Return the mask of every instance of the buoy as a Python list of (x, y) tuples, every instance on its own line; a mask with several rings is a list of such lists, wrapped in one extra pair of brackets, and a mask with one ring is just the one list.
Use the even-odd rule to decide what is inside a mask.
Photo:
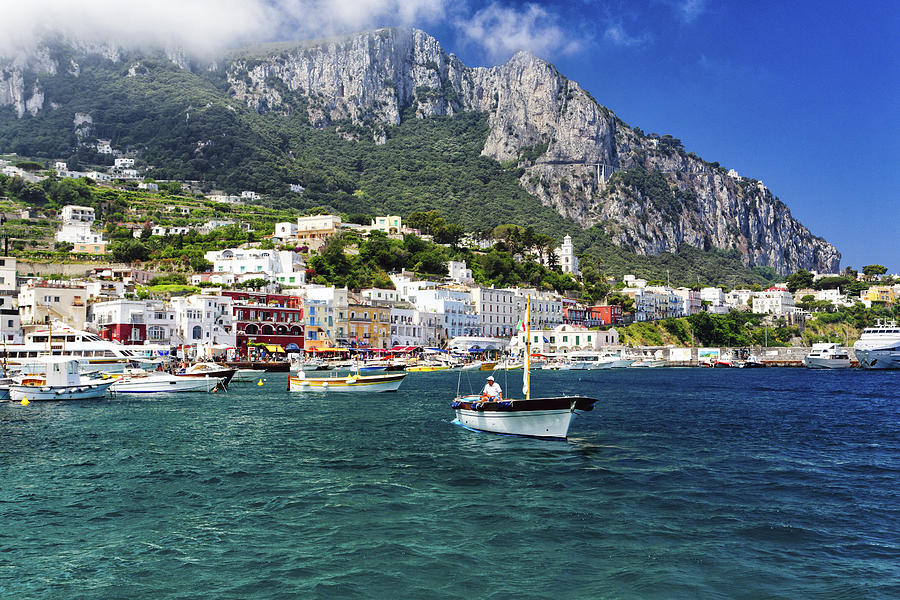
[(21, 405), (26, 406), (30, 403), (27, 397), (23, 397), (23, 398), (20, 403)]
[(263, 384), (263, 380), (260, 378), (257, 384), (258, 386), (262, 386)]

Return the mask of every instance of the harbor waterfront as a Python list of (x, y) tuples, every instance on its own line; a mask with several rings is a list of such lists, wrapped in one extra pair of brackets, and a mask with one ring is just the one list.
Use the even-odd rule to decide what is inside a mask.
[[(452, 397), (481, 389), (485, 372), (412, 373), (395, 394), (290, 394), (285, 373), (265, 373), (263, 385), (233, 383), (226, 392), (32, 404), (0, 403), (0, 520), (0, 589), (7, 598), (272, 598), (276, 597), (453, 598), (891, 598), (900, 595), (900, 513), (896, 494), (900, 475), (900, 371), (825, 370), (787, 369), (617, 369), (544, 373), (533, 381), (533, 394), (588, 395), (599, 399), (594, 410), (574, 421), (567, 443), (472, 432), (453, 425)], [(504, 390), (519, 391), (522, 372), (496, 375)]]

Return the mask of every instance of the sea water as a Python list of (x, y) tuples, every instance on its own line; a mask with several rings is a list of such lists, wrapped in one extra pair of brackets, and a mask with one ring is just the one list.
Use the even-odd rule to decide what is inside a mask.
[[(411, 373), (396, 394), (304, 394), (287, 392), (285, 374), (266, 374), (264, 385), (234, 383), (226, 393), (161, 395), (65, 403), (0, 404), (0, 598), (900, 598), (900, 372), (674, 369), (627, 369), (599, 371), (534, 372), (533, 395), (579, 394), (599, 398), (595, 411), (577, 417), (565, 443), (470, 432), (452, 424), (451, 397), (482, 388), (484, 373)], [(521, 388), (521, 371), (497, 377), (509, 396)]]

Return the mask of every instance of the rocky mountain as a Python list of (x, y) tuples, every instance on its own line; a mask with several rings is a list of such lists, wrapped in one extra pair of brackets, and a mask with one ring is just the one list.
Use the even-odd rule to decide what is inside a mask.
[[(406, 120), (479, 113), (487, 115), (487, 132), (480, 154), (517, 170), (519, 185), (540, 202), (583, 227), (598, 225), (618, 244), (641, 254), (657, 254), (687, 245), (704, 249), (718, 248), (739, 250), (746, 265), (770, 266), (785, 274), (801, 268), (835, 272), (841, 256), (832, 245), (812, 235), (762, 183), (748, 179), (686, 151), (676, 138), (646, 134), (627, 125), (549, 63), (527, 52), (516, 53), (507, 63), (489, 68), (469, 68), (425, 32), (413, 29), (384, 29), (346, 37), (299, 44), (282, 44), (235, 51), (214, 64), (195, 65), (178, 53), (167, 53), (168, 67), (189, 73), (204, 83), (204, 103), (179, 107), (189, 120), (217, 101), (241, 122), (260, 116), (268, 122), (287, 119), (317, 129), (332, 129), (346, 139), (385, 145), (393, 128)], [(49, 50), (25, 63), (0, 65), (0, 120), (38, 118), (44, 113), (71, 109), (47, 81), (78, 79), (81, 67), (78, 59)], [(79, 49), (79, 56), (116, 64), (120, 80), (138, 79), (158, 66), (144, 58), (105, 47)], [(89, 105), (66, 117), (79, 143), (87, 134), (111, 129)], [(291, 157), (290, 140), (280, 144), (261, 132), (259, 144), (271, 144), (270, 153)], [(211, 140), (196, 138), (191, 157), (202, 155)], [(140, 140), (131, 139), (133, 149), (141, 150)]]

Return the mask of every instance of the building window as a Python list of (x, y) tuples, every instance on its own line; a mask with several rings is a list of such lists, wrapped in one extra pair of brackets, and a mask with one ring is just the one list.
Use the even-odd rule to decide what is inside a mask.
[(201, 327), (198, 325), (193, 327), (192, 334), (192, 339), (198, 340), (197, 339), (202, 339), (202, 331)]

